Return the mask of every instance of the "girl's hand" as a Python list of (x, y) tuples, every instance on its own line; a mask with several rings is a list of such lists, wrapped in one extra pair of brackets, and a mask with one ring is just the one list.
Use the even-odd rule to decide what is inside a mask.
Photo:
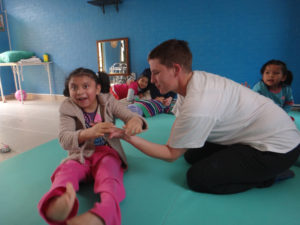
[(126, 82), (126, 83), (128, 86), (133, 82), (135, 81), (132, 79), (128, 79)]
[(87, 129), (83, 129), (79, 132), (78, 139), (78, 143), (81, 144), (86, 141), (92, 139), (97, 138), (111, 132), (111, 129), (115, 127), (113, 123), (103, 122), (97, 122), (99, 123), (90, 124), (93, 126)]
[(123, 139), (125, 135), (125, 130), (120, 128), (115, 127), (113, 128), (112, 128), (109, 136), (110, 140), (112, 138), (121, 138)]
[(250, 88), (250, 85), (246, 82), (240, 84), (244, 86)]
[(164, 99), (164, 97), (157, 97), (154, 99), (160, 102), (163, 103)]
[(170, 106), (172, 99), (172, 97), (167, 97), (169, 98), (165, 98), (162, 102), (164, 106)]
[(143, 122), (142, 119), (136, 116), (132, 118), (122, 127), (125, 129), (125, 134), (130, 136), (134, 136), (133, 135), (141, 133), (142, 131)]
[(115, 127), (116, 126), (112, 123), (106, 122), (97, 122), (99, 123), (92, 124), (91, 130), (95, 136), (96, 137), (104, 136), (106, 134), (111, 133), (111, 129)]

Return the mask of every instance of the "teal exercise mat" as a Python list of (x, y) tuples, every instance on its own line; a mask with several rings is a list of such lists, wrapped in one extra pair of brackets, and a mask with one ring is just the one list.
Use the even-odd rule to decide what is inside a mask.
[[(290, 114), (289, 115), (293, 117), (295, 121), (294, 121), (298, 129), (300, 130), (300, 111), (292, 111), (288, 113)], [(296, 163), (295, 164), (295, 165), (300, 167), (300, 155)]]
[[(291, 168), (297, 174), (294, 178), (278, 183), (269, 188), (261, 189), (253, 189), (242, 193), (229, 195), (217, 195), (198, 193), (188, 190), (185, 178), (185, 173), (189, 166), (182, 158), (172, 163), (151, 158), (143, 154), (127, 143), (123, 143), (130, 167), (123, 177), (126, 190), (126, 199), (121, 203), (122, 225), (236, 225), (300, 225), (300, 167)], [(46, 224), (39, 215), (37, 209), (38, 202), (42, 196), (50, 188), (50, 176), (57, 166), (66, 155), (56, 139), (1, 163), (0, 164), (0, 225), (42, 225)], [(149, 130), (141, 135), (149, 140), (159, 143), (166, 143), (175, 116), (162, 114), (146, 119), (149, 123)], [(80, 190), (77, 194), (79, 201), (79, 214), (87, 211), (99, 197), (93, 193), (93, 184), (80, 184)], [(122, 126), (119, 120), (116, 125)]]
[(294, 121), (298, 129), (300, 130), (300, 111), (293, 111), (289, 112), (289, 115), (293, 117), (295, 120), (296, 121)]

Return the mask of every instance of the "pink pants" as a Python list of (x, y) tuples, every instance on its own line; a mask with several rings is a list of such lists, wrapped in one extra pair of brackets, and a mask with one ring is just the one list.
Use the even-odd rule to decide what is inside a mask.
[(82, 164), (74, 160), (69, 160), (58, 166), (51, 177), (52, 185), (49, 191), (43, 196), (38, 205), (38, 209), (41, 216), (45, 219), (48, 224), (55, 225), (61, 225), (66, 224), (66, 221), (76, 215), (79, 207), (78, 199), (76, 199), (72, 210), (67, 219), (63, 222), (53, 222), (46, 218), (45, 212), (51, 198), (62, 195), (65, 191), (66, 183), (70, 181), (77, 192), (79, 188), (79, 182), (87, 179), (92, 176), (94, 180), (94, 192), (100, 194), (101, 202), (96, 202), (93, 208), (89, 210), (91, 212), (102, 218), (105, 222), (106, 225), (121, 225), (121, 214), (119, 204), (125, 197), (125, 190), (123, 184), (123, 175), (124, 171), (122, 167), (122, 162), (117, 152), (108, 146), (100, 146), (102, 147), (97, 147), (94, 153), (91, 157), (85, 159), (85, 164)]

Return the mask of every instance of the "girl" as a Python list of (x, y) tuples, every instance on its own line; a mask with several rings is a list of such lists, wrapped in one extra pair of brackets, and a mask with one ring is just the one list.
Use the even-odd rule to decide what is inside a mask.
[(147, 76), (143, 75), (136, 80), (137, 81), (127, 82), (123, 84), (116, 84), (111, 87), (110, 91), (114, 96), (115, 98), (119, 100), (122, 99), (127, 98), (127, 101), (131, 102), (133, 101), (135, 96), (146, 91), (149, 84), (149, 79)]
[(174, 106), (175, 102), (168, 103), (163, 99), (158, 98), (156, 99), (142, 99), (136, 100), (131, 104), (128, 105), (128, 109), (132, 110), (131, 111), (136, 113), (144, 117), (151, 117), (161, 113), (172, 113), (172, 110)]
[[(121, 225), (121, 217), (119, 204), (125, 197), (125, 192), (123, 184), (123, 174), (124, 170), (127, 166), (126, 158), (119, 139), (115, 138), (110, 138), (116, 129), (113, 124), (115, 117), (119, 118), (127, 124), (124, 127), (126, 133), (130, 135), (140, 133), (147, 125), (144, 119), (131, 112), (124, 106), (117, 101), (113, 96), (109, 94), (109, 79), (106, 73), (99, 73), (99, 79), (93, 71), (83, 68), (78, 68), (70, 74), (66, 80), (64, 94), (67, 98), (60, 107), (60, 122), (59, 141), (63, 148), (68, 151), (68, 157), (60, 164), (51, 177), (52, 185), (50, 189), (42, 198), (39, 203), (38, 208), (41, 215), (49, 224), (90, 224)], [(78, 208), (78, 201), (76, 197), (76, 192), (79, 188), (79, 182), (87, 179), (90, 177), (94, 178), (94, 192), (100, 194), (101, 202), (95, 203), (94, 207), (82, 215), (76, 216)]]
[(272, 99), (273, 101), (287, 112), (289, 112), (294, 103), (292, 92), (291, 85), (293, 78), (292, 74), (287, 68), (286, 64), (279, 60), (270, 60), (262, 66), (261, 71), (262, 76), (262, 80), (257, 83), (253, 88), (253, 90), (267, 97)]

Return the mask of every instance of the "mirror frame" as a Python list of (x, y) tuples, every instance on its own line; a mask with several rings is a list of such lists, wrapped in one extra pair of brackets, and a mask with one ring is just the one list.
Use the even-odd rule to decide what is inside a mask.
[[(102, 72), (106, 72), (109, 76), (129, 76), (130, 74), (129, 54), (128, 42), (128, 38), (119, 38), (115, 39), (111, 39), (101, 40), (96, 41), (97, 45), (97, 50), (98, 66), (98, 70)], [(125, 54), (126, 60), (125, 60), (127, 65), (127, 69), (126, 73), (109, 73), (109, 69), (108, 67), (108, 71), (100, 70), (100, 58), (99, 54), (100, 50), (99, 48), (99, 44), (107, 42), (122, 41), (120, 40), (124, 40), (125, 46)], [(103, 61), (103, 56), (102, 59)]]

